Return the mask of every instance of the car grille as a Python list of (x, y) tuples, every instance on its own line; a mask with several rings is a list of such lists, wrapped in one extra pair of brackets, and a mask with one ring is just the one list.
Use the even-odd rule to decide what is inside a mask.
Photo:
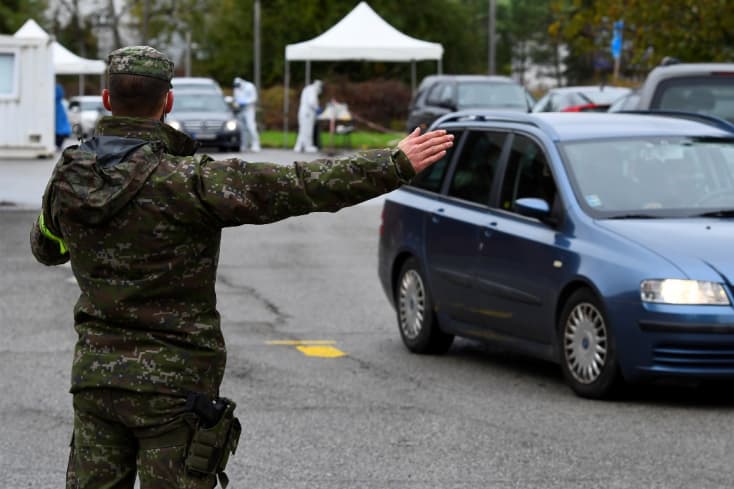
[(210, 134), (214, 135), (218, 133), (222, 126), (222, 122), (214, 120), (187, 120), (185, 123), (185, 127), (187, 132), (197, 134), (197, 135), (204, 134)]
[(687, 346), (670, 345), (657, 347), (653, 351), (653, 357), (655, 364), (662, 366), (680, 368), (713, 369), (734, 369), (734, 344), (729, 345), (709, 346)]

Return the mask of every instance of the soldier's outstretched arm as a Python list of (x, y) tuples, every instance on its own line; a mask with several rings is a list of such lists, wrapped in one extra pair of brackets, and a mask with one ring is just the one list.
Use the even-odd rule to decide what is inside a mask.
[(419, 171), (441, 158), (453, 143), (453, 137), (440, 130), (422, 135), (414, 132), (401, 141), (397, 148), (362, 152), (338, 159), (319, 159), (309, 162), (295, 162), (289, 166), (269, 163), (251, 163), (237, 159), (217, 161), (204, 156), (198, 163), (196, 188), (198, 196), (207, 212), (225, 226), (253, 223), (257, 224), (271, 222), (293, 216), (319, 211), (333, 212), (388, 192), (407, 182)]

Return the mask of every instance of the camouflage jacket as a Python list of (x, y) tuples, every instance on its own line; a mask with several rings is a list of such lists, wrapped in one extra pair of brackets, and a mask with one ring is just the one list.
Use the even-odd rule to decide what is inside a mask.
[(70, 261), (81, 292), (73, 313), (78, 338), (72, 368), (72, 393), (85, 388), (108, 387), (178, 395), (193, 391), (216, 396), (224, 372), (226, 353), (216, 306), (215, 283), (222, 227), (246, 224), (262, 224), (315, 211), (334, 211), (390, 191), (415, 174), (406, 156), (398, 150), (373, 150), (334, 160), (325, 159), (281, 165), (232, 159), (217, 161), (205, 155), (195, 155), (196, 145), (188, 136), (156, 121), (135, 118), (107, 117), (101, 120), (94, 139), (66, 149), (57, 163), (43, 197), (43, 210), (31, 233), (31, 247), (36, 260), (49, 266)]

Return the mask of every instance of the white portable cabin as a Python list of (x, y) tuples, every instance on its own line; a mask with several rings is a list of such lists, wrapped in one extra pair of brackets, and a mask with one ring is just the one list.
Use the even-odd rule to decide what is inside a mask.
[(48, 157), (55, 153), (55, 76), (53, 60), (52, 39), (28, 38), (0, 35), (0, 158)]

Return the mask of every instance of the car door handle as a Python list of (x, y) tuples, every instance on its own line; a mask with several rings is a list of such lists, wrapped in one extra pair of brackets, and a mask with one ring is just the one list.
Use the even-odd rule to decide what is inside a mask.
[(438, 223), (440, 220), (440, 216), (444, 214), (445, 210), (444, 208), (438, 208), (433, 212), (432, 217), (431, 219), (433, 223)]
[(483, 235), (487, 238), (491, 237), (493, 233), (493, 229), (490, 228), (496, 228), (497, 224), (497, 222), (491, 222), (487, 225), (490, 227), (485, 227), (483, 231)]

